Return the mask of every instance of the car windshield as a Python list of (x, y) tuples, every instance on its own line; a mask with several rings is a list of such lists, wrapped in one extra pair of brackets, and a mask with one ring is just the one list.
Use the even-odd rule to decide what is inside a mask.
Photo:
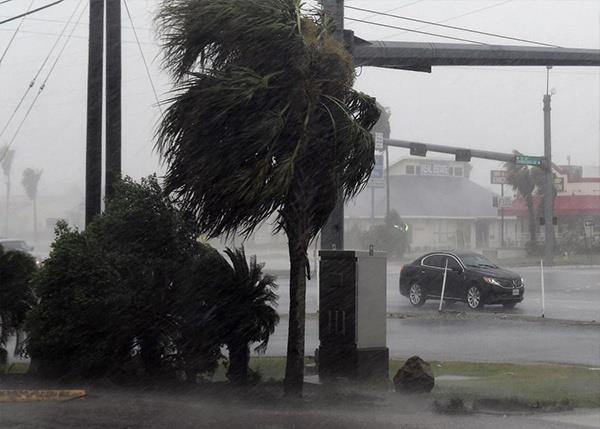
[(25, 241), (19, 240), (13, 240), (9, 241), (4, 241), (0, 242), (0, 245), (6, 253), (7, 252), (13, 250), (24, 251), (28, 251), (30, 250), (28, 245), (27, 245)]
[(464, 264), (464, 265), (472, 267), (479, 267), (498, 268), (498, 266), (485, 257), (481, 255), (468, 255), (461, 258)]

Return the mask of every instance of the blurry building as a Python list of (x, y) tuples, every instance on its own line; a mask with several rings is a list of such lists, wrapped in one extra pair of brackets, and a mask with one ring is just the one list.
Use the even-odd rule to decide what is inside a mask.
[[(574, 165), (562, 166), (554, 165), (556, 195), (554, 205), (554, 212), (557, 219), (556, 234), (559, 240), (566, 239), (568, 235), (581, 238), (589, 237), (594, 240), (600, 240), (600, 177), (588, 177), (583, 173), (593, 170)], [(528, 225), (528, 219), (529, 213), (524, 199), (519, 197), (514, 200), (512, 207), (505, 209), (506, 215), (517, 217), (517, 224), (518, 236), (521, 243), (528, 240), (529, 236)], [(542, 199), (538, 196), (534, 196), (534, 204), (538, 225), (543, 212)], [(538, 239), (543, 240), (543, 227), (538, 231)]]
[[(395, 210), (407, 225), (410, 236), (411, 250), (417, 252), (448, 248), (481, 250), (496, 249), (501, 246), (500, 221), (498, 209), (493, 206), (493, 201), (496, 194), (470, 180), (471, 163), (442, 159), (418, 158), (409, 157), (401, 160), (390, 166), (390, 210)], [(386, 197), (385, 188), (367, 188), (346, 206), (346, 234), (352, 243), (352, 234), (359, 235), (368, 229), (371, 225), (384, 222), (386, 211)], [(515, 217), (506, 216), (505, 221), (505, 242), (510, 245), (516, 240)]]

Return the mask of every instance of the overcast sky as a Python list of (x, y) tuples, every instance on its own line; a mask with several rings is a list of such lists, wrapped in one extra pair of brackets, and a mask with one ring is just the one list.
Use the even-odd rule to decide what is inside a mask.
[[(542, 97), (545, 90), (546, 76), (544, 67), (437, 67), (431, 74), (366, 68), (358, 71), (357, 88), (374, 96), (392, 111), (392, 137), (396, 138), (508, 152), (514, 149), (533, 155), (541, 155), (543, 151)], [(13, 144), (17, 154), (14, 165), (14, 181), (19, 181), (24, 167), (44, 169), (40, 192), (48, 193), (77, 183), (83, 188), (84, 178), (88, 10), (83, 14), (55, 69)], [(600, 49), (600, 1), (554, 0), (462, 0), (347, 0), (347, 5), (383, 11), (398, 9), (390, 13), (569, 47)], [(554, 162), (565, 164), (569, 155), (573, 164), (598, 165), (600, 157), (600, 70), (596, 67), (556, 67), (551, 72), (551, 85), (557, 92), (552, 101)], [(123, 172), (137, 178), (158, 170), (158, 157), (152, 153), (154, 131), (159, 113), (125, 9), (123, 13)], [(63, 3), (26, 19), (0, 67), (0, 131), (4, 126), (80, 0), (67, 0)], [(167, 96), (169, 81), (160, 69), (159, 47), (152, 30), (152, 17), (159, 0), (127, 0), (160, 99)], [(348, 21), (345, 25), (363, 39), (380, 40), (452, 42), (445, 39)], [(346, 16), (486, 42), (505, 44), (514, 42), (437, 28), (347, 9)], [(47, 68), (41, 74), (9, 129), (0, 139), (0, 143), (10, 142), (20, 121), (47, 74)], [(498, 163), (475, 161), (473, 179), (489, 188), (489, 169), (497, 167)], [(26, 10), (31, 0), (14, 0), (0, 6), (0, 20)], [(0, 56), (20, 22), (0, 25)], [(407, 156), (407, 150), (393, 149), (392, 159)], [(61, 43), (48, 61), (48, 67), (54, 62)], [(50, 0), (35, 0), (34, 5), (47, 4)]]

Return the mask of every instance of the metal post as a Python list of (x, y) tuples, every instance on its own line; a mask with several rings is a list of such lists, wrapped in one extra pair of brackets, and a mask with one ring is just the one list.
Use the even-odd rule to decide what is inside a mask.
[(443, 279), (441, 296), (440, 297), (439, 307), (438, 311), (441, 312), (442, 310), (443, 305), (443, 301), (445, 294), (446, 281), (447, 277), (448, 263), (448, 258), (446, 258)]
[[(504, 232), (505, 226), (504, 209), (504, 205), (500, 208), (501, 216), (501, 234), (500, 232), (501, 240), (501, 248), (505, 248), (505, 230)], [(501, 184), (501, 196), (503, 200), (505, 195), (504, 188), (504, 184)]]
[(86, 151), (86, 194), (85, 221), (86, 227), (101, 211), (102, 154), (102, 116), (103, 94), (103, 53), (104, 31), (104, 0), (90, 0), (89, 39), (88, 66), (87, 120)]
[[(336, 205), (329, 217), (326, 225), (322, 228), (321, 235), (321, 249), (333, 249), (342, 250), (344, 247), (344, 212), (343, 193), (341, 189), (338, 192)], [(335, 25), (334, 37), (338, 42), (343, 43), (344, 39), (344, 0), (321, 0), (323, 9), (326, 13), (333, 21)]]
[(552, 163), (551, 144), (551, 96), (549, 93), (549, 71), (552, 66), (547, 66), (547, 91), (543, 98), (544, 124), (544, 142), (545, 172), (544, 176), (545, 186), (544, 198), (545, 238), (544, 254), (546, 265), (553, 266), (554, 248), (554, 225), (553, 221), (554, 215), (554, 189)]
[(374, 225), (375, 223), (375, 188), (373, 187), (371, 187), (371, 225)]
[(105, 191), (107, 200), (113, 195), (115, 181), (119, 179), (121, 175), (121, 87), (122, 76), (121, 63), (121, 0), (106, 0), (106, 128)]
[(385, 185), (386, 191), (386, 219), (389, 219), (390, 209), (390, 191), (389, 170), (389, 149), (388, 145), (385, 145), (385, 149), (386, 169)]
[(544, 269), (544, 265), (543, 260), (540, 260), (541, 276), (541, 297), (542, 303), (541, 301), (542, 307), (542, 313), (541, 317), (544, 318), (545, 316), (545, 288)]

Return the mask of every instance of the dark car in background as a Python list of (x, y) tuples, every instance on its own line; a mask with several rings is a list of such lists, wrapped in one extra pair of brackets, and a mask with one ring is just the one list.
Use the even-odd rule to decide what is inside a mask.
[(411, 263), (405, 265), (401, 268), (399, 284), (401, 294), (407, 297), (412, 305), (417, 306), (423, 305), (427, 299), (441, 299), (444, 272), (446, 271), (446, 282), (444, 294), (444, 300), (465, 302), (469, 308), (475, 309), (487, 304), (501, 304), (508, 308), (512, 308), (524, 299), (524, 281), (519, 274), (499, 267), (483, 255), (474, 252), (452, 251), (441, 251), (427, 254), (420, 257)]

